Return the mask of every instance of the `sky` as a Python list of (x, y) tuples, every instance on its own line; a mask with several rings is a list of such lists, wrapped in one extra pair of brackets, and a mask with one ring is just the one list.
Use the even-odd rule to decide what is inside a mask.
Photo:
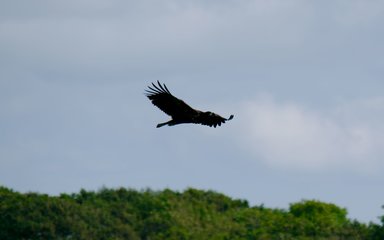
[[(246, 199), (250, 204), (287, 209), (291, 203), (311, 199), (335, 204), (348, 210), (349, 218), (365, 222), (379, 222), (378, 216), (383, 216), (384, 194), (382, 187), (384, 183), (384, 27), (384, 2), (379, 0), (288, 0), (161, 1), (83, 0), (53, 1), (49, 0), (23, 1), (0, 1), (0, 185), (22, 192), (30, 191), (54, 195), (77, 192), (81, 189), (96, 190), (105, 187), (161, 190), (167, 188), (180, 192), (189, 187), (220, 192), (234, 198)], [(225, 117), (234, 114), (235, 118), (218, 128), (189, 124), (156, 128), (157, 123), (166, 122), (170, 118), (150, 103), (144, 94), (146, 87), (157, 80), (165, 84), (172, 93), (197, 109), (213, 111)]]

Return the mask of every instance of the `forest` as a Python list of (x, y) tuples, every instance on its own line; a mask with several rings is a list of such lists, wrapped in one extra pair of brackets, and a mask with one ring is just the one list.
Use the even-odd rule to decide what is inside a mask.
[(347, 218), (347, 210), (331, 203), (326, 203), (315, 200), (303, 200), (299, 202), (290, 204), (289, 209), (272, 209), (263, 205), (255, 206), (250, 206), (246, 200), (234, 199), (217, 192), (190, 188), (180, 192), (167, 189), (159, 191), (154, 191), (149, 189), (141, 190), (122, 188), (113, 189), (103, 188), (97, 191), (90, 191), (82, 190), (78, 193), (55, 196), (38, 193), (20, 193), (8, 188), (0, 186), (0, 239), (6, 240), (23, 239), (140, 239), (150, 240), (163, 239), (194, 239), (198, 240), (211, 239), (322, 239), (384, 239), (384, 216), (380, 216), (381, 224), (373, 223), (363, 223)]

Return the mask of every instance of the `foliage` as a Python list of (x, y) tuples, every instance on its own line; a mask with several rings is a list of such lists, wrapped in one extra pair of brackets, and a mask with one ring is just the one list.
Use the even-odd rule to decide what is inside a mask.
[(222, 194), (211, 191), (205, 191), (194, 189), (188, 189), (183, 192), (177, 192), (167, 189), (160, 191), (145, 190), (141, 191), (123, 188), (115, 189), (103, 188), (96, 192), (82, 190), (78, 193), (56, 196), (34, 193), (18, 193), (4, 187), (0, 187), (0, 239), (152, 239), (284, 239), (384, 239), (384, 215), (381, 225), (370, 223), (369, 225), (347, 219), (347, 210), (333, 204), (310, 200), (303, 201), (292, 204), (288, 210), (267, 208), (262, 205), (250, 207), (247, 201), (230, 198)]

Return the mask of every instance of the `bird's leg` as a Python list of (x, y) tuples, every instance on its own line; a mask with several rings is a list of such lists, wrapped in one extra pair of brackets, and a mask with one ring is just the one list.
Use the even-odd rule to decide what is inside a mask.
[(157, 124), (157, 128), (159, 128), (165, 125), (173, 125), (172, 122), (173, 124), (173, 120), (170, 120), (170, 121), (162, 123)]
[(158, 123), (156, 127), (159, 128), (167, 124), (168, 123), (159, 123), (159, 125)]

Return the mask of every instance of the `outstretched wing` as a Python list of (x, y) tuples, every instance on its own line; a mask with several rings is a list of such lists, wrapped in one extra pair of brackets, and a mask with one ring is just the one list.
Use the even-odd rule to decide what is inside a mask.
[(231, 115), (228, 119), (220, 116), (220, 115), (210, 112), (205, 112), (200, 116), (199, 121), (200, 124), (205, 125), (216, 128), (216, 126), (220, 126), (227, 121), (231, 120), (233, 117), (233, 115)]
[(165, 84), (161, 85), (161, 83), (157, 80), (158, 86), (153, 83), (152, 82), (152, 86), (148, 86), (149, 90), (146, 90), (146, 95), (152, 102), (156, 106), (164, 112), (169, 115), (176, 118), (179, 116), (191, 115), (195, 114), (195, 110), (188, 105), (183, 101), (173, 96), (167, 88)]

